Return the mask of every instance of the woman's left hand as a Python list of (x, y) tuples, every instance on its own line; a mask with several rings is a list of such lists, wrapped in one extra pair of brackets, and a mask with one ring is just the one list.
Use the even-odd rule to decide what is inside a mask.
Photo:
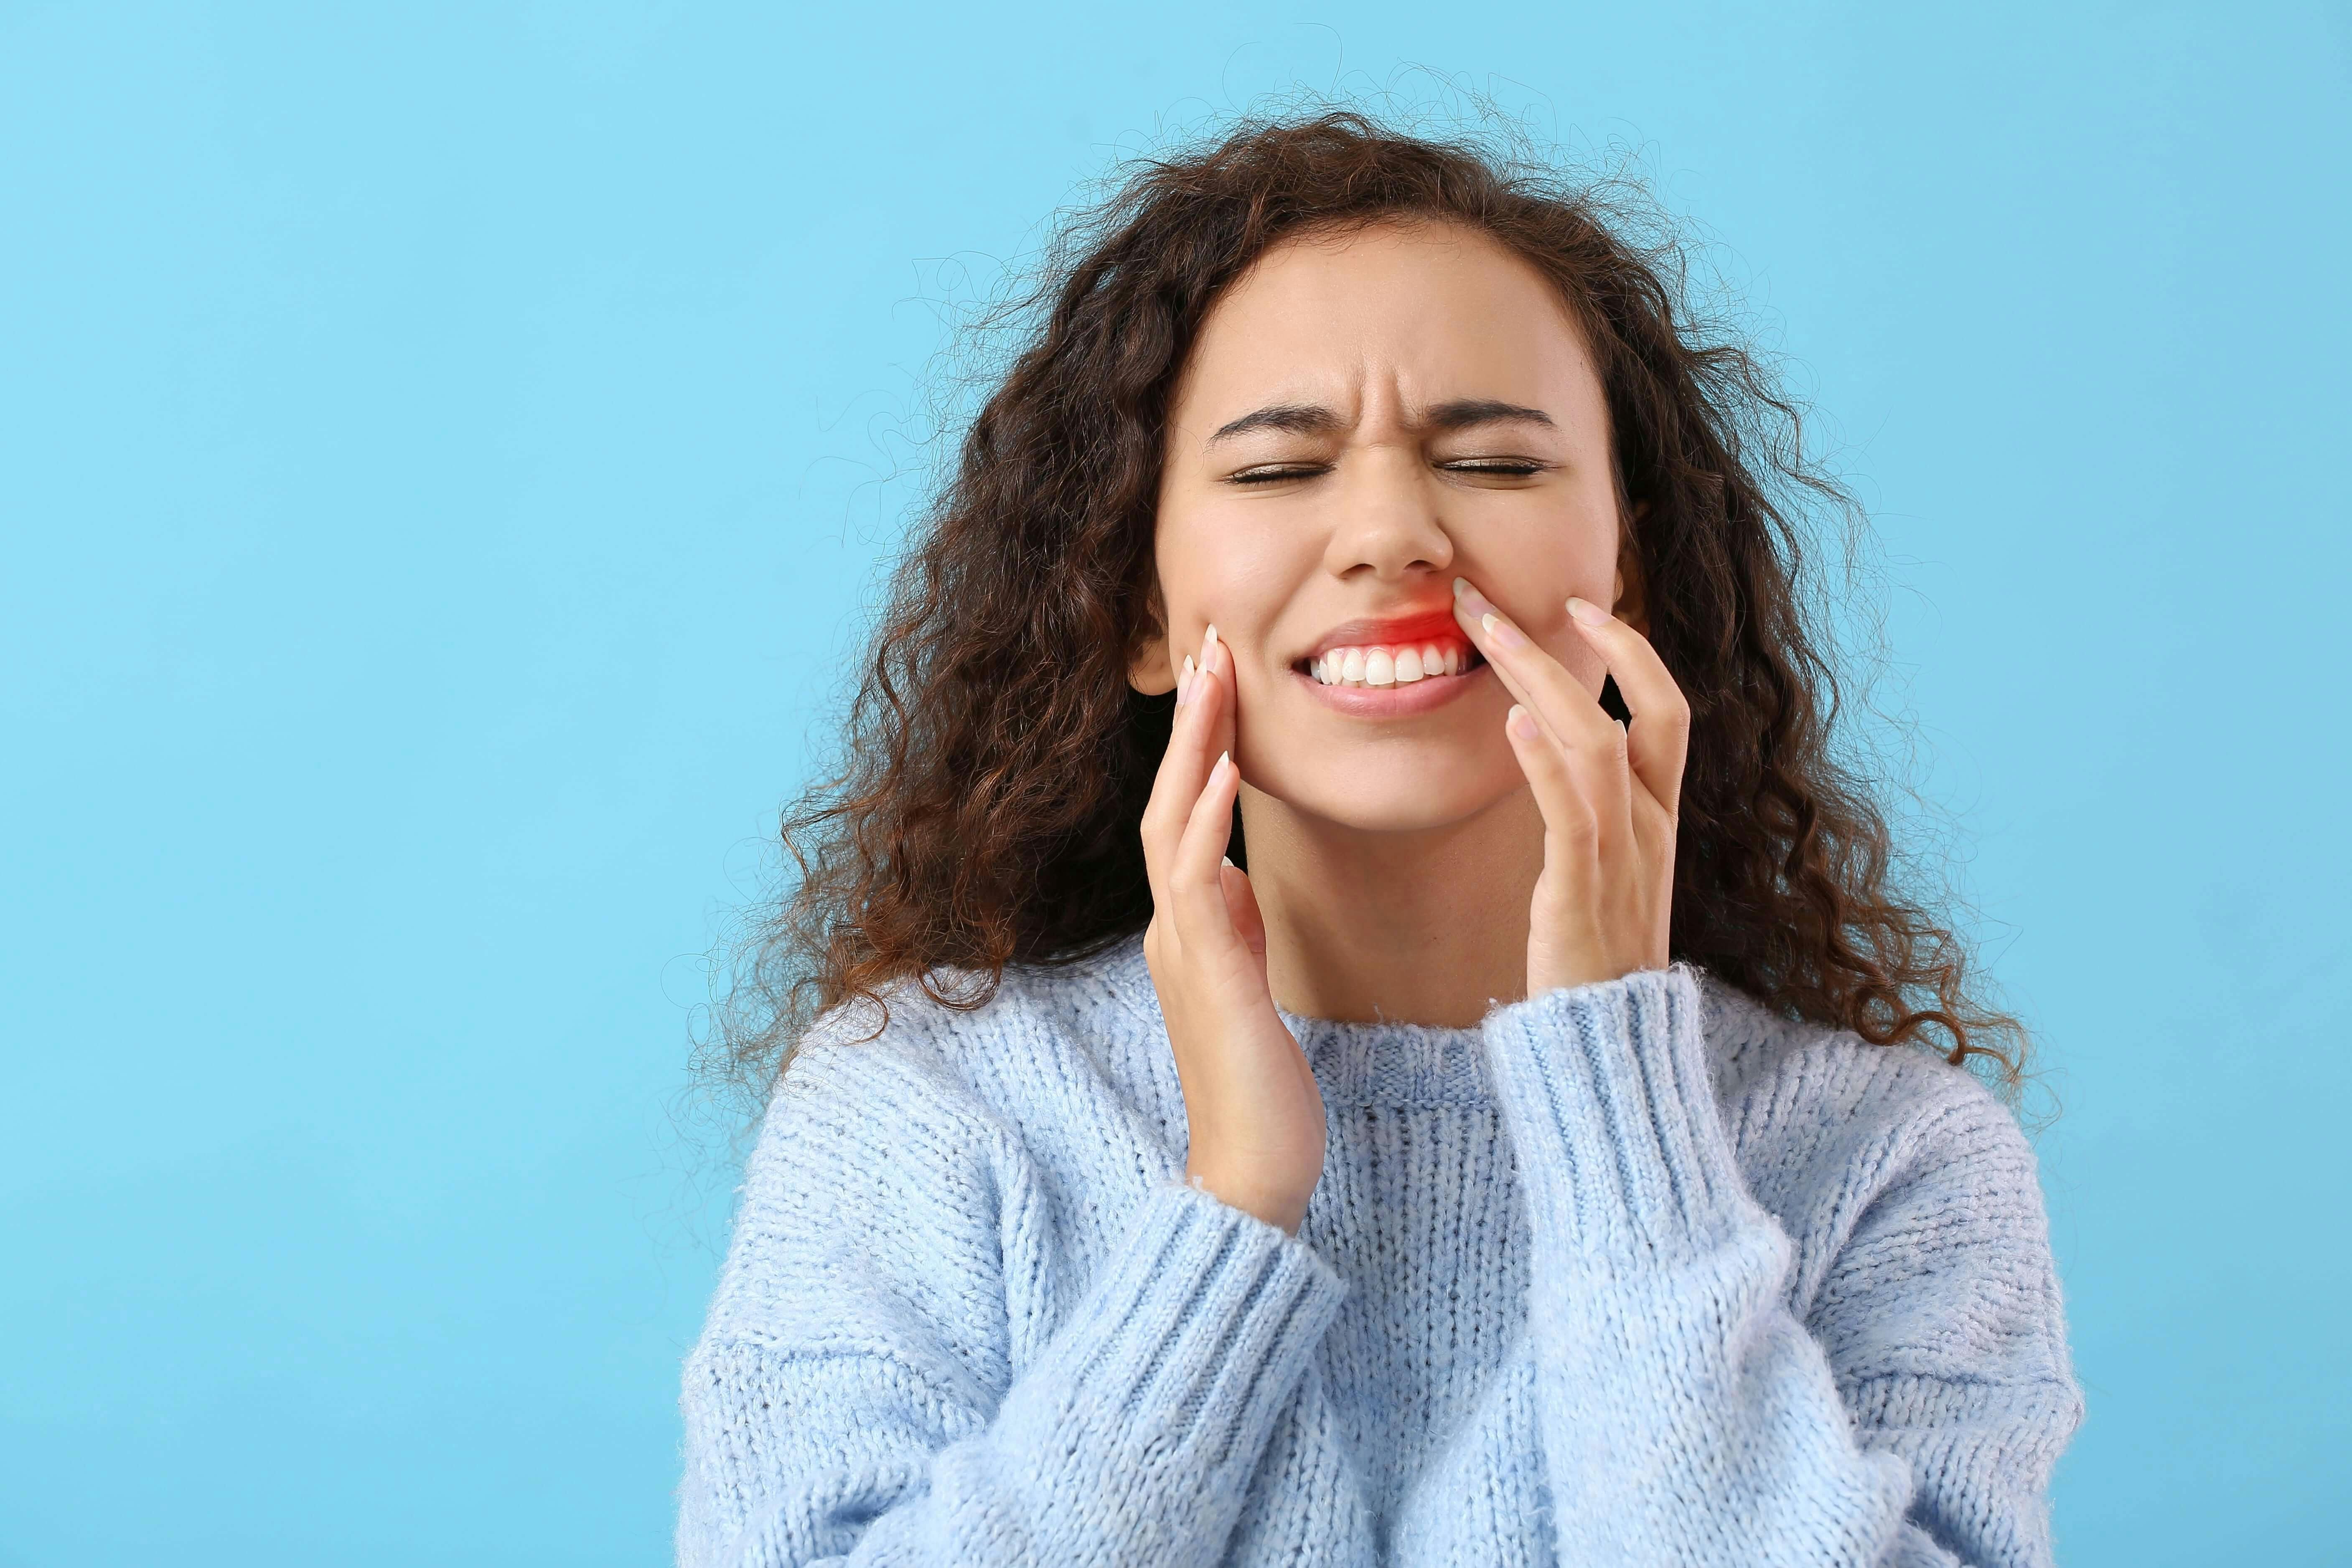
[(1455, 616), (1517, 701), (1505, 721), (1507, 735), (1534, 795), (1546, 826), (1544, 866), (1532, 900), (1527, 968), (1527, 996), (1667, 967), (1679, 793), (1689, 732), (1688, 704), (1648, 640), (1631, 626), (1582, 599), (1569, 599), (1570, 624), (1600, 656), (1634, 717), (1630, 730), (1602, 710), (1595, 696), (1464, 579), (1455, 579)]

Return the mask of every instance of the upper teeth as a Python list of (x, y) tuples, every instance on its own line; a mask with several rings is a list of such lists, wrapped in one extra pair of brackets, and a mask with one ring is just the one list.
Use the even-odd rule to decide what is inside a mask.
[(1354, 647), (1331, 648), (1311, 660), (1310, 669), (1320, 684), (1381, 687), (1415, 682), (1427, 677), (1460, 675), (1469, 656), (1462, 644), (1432, 642), (1420, 645)]

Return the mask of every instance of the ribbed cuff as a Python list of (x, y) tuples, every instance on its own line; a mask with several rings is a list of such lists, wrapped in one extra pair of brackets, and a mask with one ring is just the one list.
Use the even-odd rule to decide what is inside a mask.
[(1592, 1254), (1645, 1250), (1685, 1253), (1716, 1244), (1737, 1225), (1748, 1199), (1715, 1103), (1704, 1042), (1701, 999), (1695, 973), (1680, 965), (1551, 993), (1497, 1009), (1485, 1020), (1484, 1035), (1538, 1237)]
[(1227, 1464), (1253, 1466), (1345, 1294), (1345, 1283), (1312, 1248), (1281, 1230), (1189, 1185), (1168, 1182), (1154, 1187), (1134, 1217), (1126, 1245), (1094, 1284), (1077, 1312), (1096, 1331), (1068, 1367), (1076, 1415), (1103, 1422), (1120, 1446), (1171, 1459), (1196, 1483)]

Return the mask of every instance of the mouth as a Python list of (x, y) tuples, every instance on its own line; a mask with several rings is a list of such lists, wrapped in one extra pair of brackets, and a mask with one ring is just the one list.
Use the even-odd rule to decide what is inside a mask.
[(1409, 687), (1424, 682), (1459, 680), (1484, 667), (1485, 661), (1447, 611), (1384, 621), (1357, 621), (1332, 629), (1313, 650), (1292, 665), (1295, 672), (1320, 686), (1372, 689)]

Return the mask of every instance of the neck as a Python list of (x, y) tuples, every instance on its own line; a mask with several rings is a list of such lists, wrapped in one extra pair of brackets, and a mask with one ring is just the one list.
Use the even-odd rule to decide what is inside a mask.
[(1542, 864), (1542, 822), (1529, 791), (1517, 789), (1478, 815), (1444, 827), (1412, 833), (1365, 832), (1300, 814), (1274, 798), (1244, 786), (1241, 804), (1251, 880), (1265, 921), (1269, 985), (1278, 1005), (1296, 1015), (1353, 1022), (1389, 1021), (1465, 1028), (1477, 1023), (1493, 1003), (1517, 1000), (1524, 994), (1530, 900)]

